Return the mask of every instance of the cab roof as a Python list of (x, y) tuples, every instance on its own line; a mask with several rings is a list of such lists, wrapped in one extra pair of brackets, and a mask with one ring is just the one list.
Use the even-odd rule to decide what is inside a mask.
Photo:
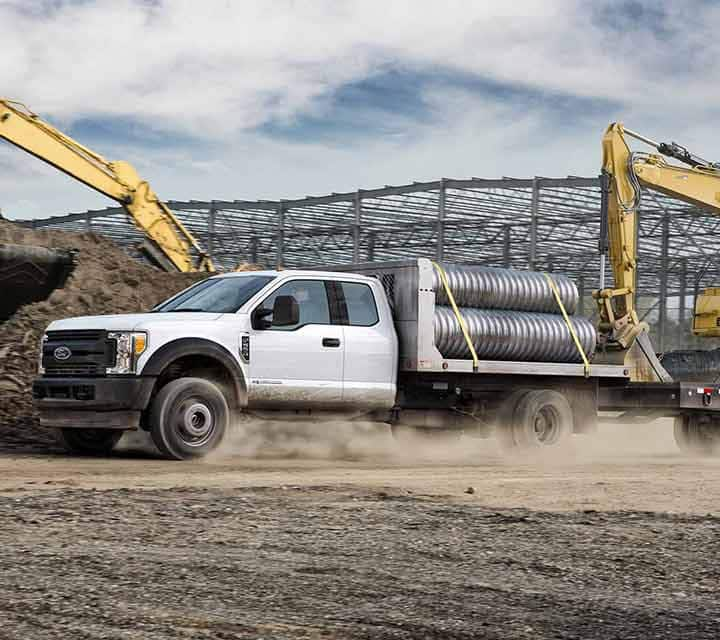
[(282, 269), (284, 270), (269, 270), (247, 271), (230, 272), (214, 275), (215, 278), (239, 277), (251, 275), (255, 275), (275, 277), (310, 277), (317, 278), (350, 279), (371, 282), (377, 282), (376, 278), (366, 276), (352, 272), (340, 272), (313, 270)]

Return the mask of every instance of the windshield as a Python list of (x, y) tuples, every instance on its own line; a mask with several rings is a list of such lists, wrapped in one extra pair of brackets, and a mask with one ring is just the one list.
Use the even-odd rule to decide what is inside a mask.
[(233, 313), (237, 311), (254, 295), (266, 285), (273, 280), (275, 276), (259, 275), (218, 278), (211, 278), (203, 281), (156, 307), (153, 312), (196, 312), (219, 313)]

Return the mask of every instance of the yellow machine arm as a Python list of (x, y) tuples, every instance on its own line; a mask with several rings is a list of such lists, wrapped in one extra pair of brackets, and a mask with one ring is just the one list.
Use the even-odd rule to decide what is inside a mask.
[[(604, 186), (603, 213), (607, 221), (608, 251), (616, 288), (597, 291), (593, 294), (598, 303), (600, 312), (600, 329), (606, 340), (608, 348), (628, 349), (640, 333), (647, 328), (638, 318), (635, 307), (637, 247), (637, 215), (643, 188), (652, 189), (710, 211), (720, 216), (720, 167), (694, 155), (675, 143), (658, 143), (627, 129), (620, 123), (613, 123), (607, 129), (602, 141)], [(654, 147), (661, 155), (631, 152), (626, 141), (627, 135)], [(694, 331), (699, 334), (708, 334), (700, 327), (702, 314), (694, 322)], [(677, 166), (668, 163), (663, 156), (673, 158), (689, 166)]]
[(144, 232), (148, 240), (142, 248), (157, 263), (168, 271), (215, 271), (213, 263), (191, 234), (174, 214), (162, 203), (146, 181), (141, 180), (134, 168), (127, 162), (119, 161), (111, 162), (67, 136), (42, 120), (21, 103), (0, 99), (0, 137), (17, 146), (99, 192), (123, 205), (138, 228)]

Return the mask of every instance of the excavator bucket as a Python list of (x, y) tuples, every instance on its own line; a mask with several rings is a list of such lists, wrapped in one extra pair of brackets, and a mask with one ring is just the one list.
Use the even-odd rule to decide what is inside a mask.
[(10, 244), (0, 244), (0, 322), (7, 320), (22, 305), (46, 299), (54, 289), (62, 287), (75, 266), (74, 252), (69, 250)]

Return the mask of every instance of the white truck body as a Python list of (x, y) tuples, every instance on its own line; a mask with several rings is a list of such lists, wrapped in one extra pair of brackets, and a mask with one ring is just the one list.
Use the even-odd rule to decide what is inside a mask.
[(361, 265), (329, 271), (307, 270), (265, 271), (223, 274), (200, 282), (146, 313), (72, 318), (51, 323), (41, 345), (41, 369), (33, 390), (42, 425), (59, 430), (70, 449), (85, 452), (108, 452), (125, 429), (148, 429), (160, 450), (170, 458), (183, 459), (204, 455), (219, 443), (234, 411), (272, 419), (367, 418), (414, 430), (458, 430), (484, 436), (497, 432), (508, 446), (551, 445), (568, 433), (593, 431), (599, 408), (636, 409), (668, 415), (707, 410), (719, 387), (696, 392), (680, 383), (639, 386), (629, 382), (629, 371), (622, 366), (556, 362), (473, 361), (444, 358), (435, 346), (433, 316), (436, 301), (430, 260), (418, 259), (392, 263)]

